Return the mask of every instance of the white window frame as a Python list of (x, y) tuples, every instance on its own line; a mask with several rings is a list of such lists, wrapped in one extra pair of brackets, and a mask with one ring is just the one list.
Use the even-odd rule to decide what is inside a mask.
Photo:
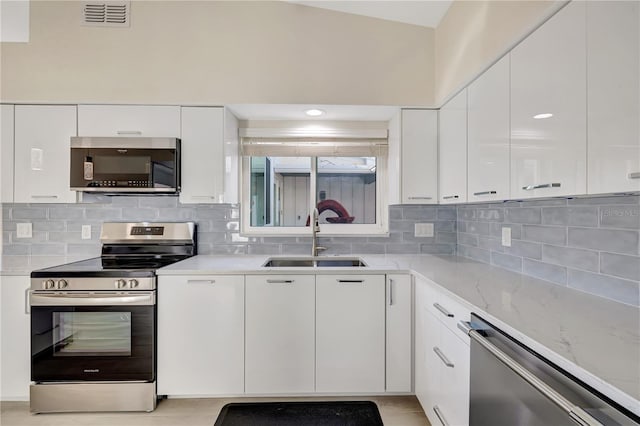
[[(388, 209), (388, 190), (387, 186), (388, 156), (376, 156), (376, 224), (320, 224), (320, 233), (322, 237), (339, 236), (386, 236), (389, 232)], [(279, 236), (283, 237), (298, 236), (310, 236), (312, 232), (311, 226), (286, 227), (282, 226), (250, 226), (250, 220), (251, 168), (249, 156), (242, 156), (241, 165), (241, 207), (240, 211), (241, 223), (240, 235), (245, 236)], [(310, 196), (309, 214), (316, 208), (317, 178), (317, 157), (311, 156), (303, 156), (311, 159)], [(343, 158), (349, 155), (338, 155)]]

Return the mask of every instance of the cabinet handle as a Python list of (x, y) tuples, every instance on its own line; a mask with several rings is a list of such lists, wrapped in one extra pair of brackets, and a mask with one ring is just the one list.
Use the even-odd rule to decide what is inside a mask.
[(561, 183), (547, 183), (549, 184), (530, 185), (522, 187), (523, 190), (532, 190), (536, 189), (553, 188), (557, 188), (561, 187)]
[(436, 405), (433, 408), (433, 410), (441, 423), (444, 426), (449, 426), (449, 424), (446, 420), (444, 416), (441, 412), (440, 408)]
[(640, 172), (632, 172), (634, 173), (629, 173), (628, 176), (629, 179), (640, 179)]
[(389, 279), (389, 292), (388, 296), (389, 300), (389, 306), (392, 306), (393, 304), (393, 285), (394, 281), (393, 279)]
[(205, 195), (192, 195), (189, 197), (196, 199), (215, 199), (216, 197), (217, 196)]
[(27, 288), (25, 291), (25, 314), (30, 314), (30, 296), (31, 292), (30, 288)]
[(340, 283), (362, 283), (365, 281), (363, 280), (356, 280), (342, 279), (338, 279), (336, 280)]
[(433, 306), (444, 315), (447, 317), (453, 318), (454, 316), (454, 314), (450, 313), (448, 310), (443, 307), (438, 303), (434, 303)]
[(46, 199), (53, 198), (51, 199), (56, 199), (59, 197), (56, 195), (31, 195), (31, 198), (38, 199)]
[(130, 131), (124, 130), (118, 130), (116, 133), (119, 135), (142, 135), (142, 131), (134, 130), (128, 130)]
[(215, 284), (216, 281), (214, 280), (187, 280), (187, 284)]
[(497, 194), (497, 191), (491, 190), (490, 191), (486, 191), (476, 192), (472, 195), (476, 196), (489, 195), (493, 195)]
[(294, 280), (283, 280), (267, 279), (267, 283), (272, 284), (290, 284), (294, 282)]
[(443, 196), (444, 201), (445, 200), (452, 199), (457, 199), (460, 197), (457, 195), (452, 195), (448, 196)]
[(433, 197), (423, 196), (409, 196), (408, 199), (411, 200), (431, 200), (432, 198)]
[(453, 368), (455, 366), (454, 365), (444, 354), (438, 347), (433, 347), (433, 350), (441, 360), (447, 367)]

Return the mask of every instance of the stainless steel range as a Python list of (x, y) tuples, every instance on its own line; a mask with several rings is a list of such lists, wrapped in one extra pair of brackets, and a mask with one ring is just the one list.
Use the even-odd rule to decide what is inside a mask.
[(85, 411), (153, 411), (156, 405), (156, 269), (197, 254), (195, 223), (143, 223), (104, 223), (101, 230), (102, 253), (100, 257), (31, 272), (31, 378), (30, 397), (31, 411), (35, 413)]

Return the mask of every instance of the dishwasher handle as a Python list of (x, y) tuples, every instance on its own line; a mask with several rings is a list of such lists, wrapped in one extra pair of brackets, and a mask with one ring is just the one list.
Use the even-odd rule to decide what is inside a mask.
[(480, 333), (472, 327), (470, 323), (465, 321), (460, 321), (457, 327), (467, 333), (469, 337), (480, 345), (520, 377), (526, 381), (548, 399), (568, 414), (573, 421), (582, 426), (605, 426), (581, 408), (572, 403), (559, 393), (537, 377), (490, 342)]

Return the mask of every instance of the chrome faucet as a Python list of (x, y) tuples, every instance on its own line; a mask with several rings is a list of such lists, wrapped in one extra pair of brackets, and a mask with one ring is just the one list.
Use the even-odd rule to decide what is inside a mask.
[(318, 256), (318, 252), (327, 249), (324, 247), (318, 246), (317, 237), (318, 232), (320, 232), (319, 221), (319, 212), (317, 208), (314, 208), (312, 214), (312, 256), (314, 257)]

